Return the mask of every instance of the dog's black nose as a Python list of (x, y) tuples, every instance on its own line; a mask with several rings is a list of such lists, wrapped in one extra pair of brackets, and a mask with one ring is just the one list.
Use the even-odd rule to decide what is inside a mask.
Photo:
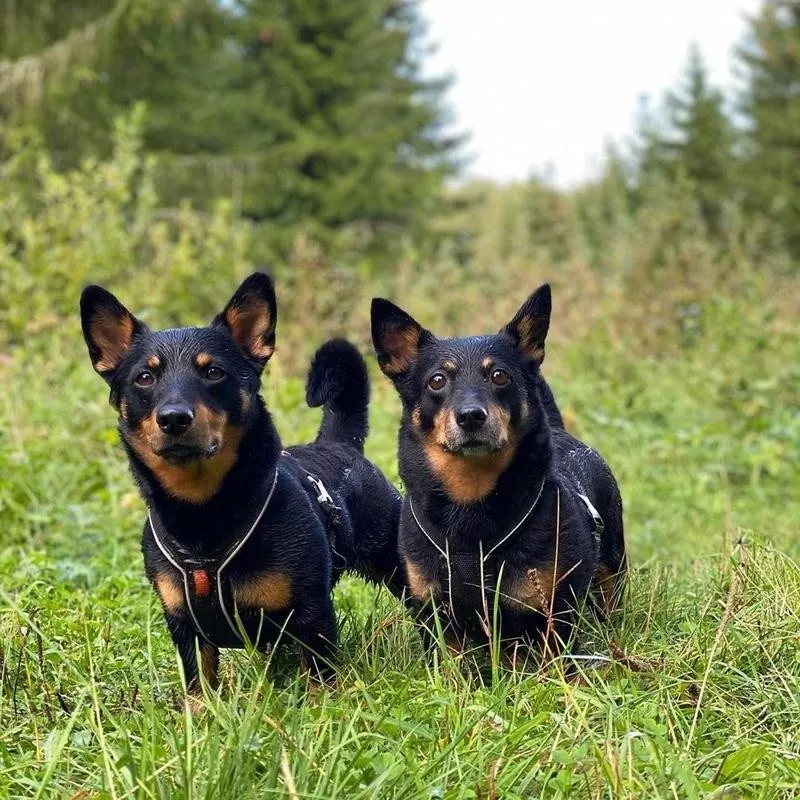
[(470, 432), (475, 431), (482, 427), (488, 416), (486, 409), (480, 406), (474, 405), (466, 406), (458, 410), (456, 414), (456, 420), (458, 425), (464, 430)]
[(188, 406), (179, 404), (170, 404), (162, 407), (157, 411), (156, 420), (158, 425), (163, 432), (172, 436), (179, 436), (186, 432), (192, 423), (194, 416), (192, 409)]

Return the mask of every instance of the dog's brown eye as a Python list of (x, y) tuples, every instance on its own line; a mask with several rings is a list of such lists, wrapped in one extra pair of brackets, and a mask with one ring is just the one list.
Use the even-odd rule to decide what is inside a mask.
[(494, 384), (498, 386), (504, 386), (510, 381), (510, 377), (506, 371), (501, 369), (497, 369), (492, 372), (491, 379)]
[(155, 382), (155, 378), (153, 374), (149, 371), (144, 371), (139, 372), (135, 379), (136, 385), (142, 387), (148, 387), (152, 386)]
[(211, 366), (207, 368), (205, 374), (205, 378), (210, 381), (219, 381), (225, 377), (225, 372), (219, 367), (215, 366)]
[(441, 373), (437, 373), (430, 377), (428, 382), (428, 386), (431, 390), (435, 391), (439, 391), (443, 389), (446, 385), (447, 379), (445, 375)]

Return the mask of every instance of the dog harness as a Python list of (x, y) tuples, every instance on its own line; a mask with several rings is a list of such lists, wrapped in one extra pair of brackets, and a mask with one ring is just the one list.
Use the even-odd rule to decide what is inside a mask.
[[(207, 643), (219, 648), (243, 648), (247, 640), (258, 648), (265, 622), (263, 609), (259, 609), (255, 637), (248, 637), (236, 611), (231, 583), (226, 574), (226, 569), (251, 538), (265, 514), (274, 494), (281, 465), (278, 464), (263, 505), (249, 528), (220, 555), (204, 556), (187, 553), (175, 539), (167, 533), (153, 508), (148, 510), (148, 522), (156, 544), (163, 555), (182, 575), (184, 594), (188, 611), (197, 632)], [(282, 451), (281, 456), (292, 459), (297, 464), (328, 522), (328, 533), (331, 549), (335, 553), (335, 531), (340, 511), (320, 478), (304, 469), (287, 451)]]
[[(515, 534), (529, 518), (541, 499), (546, 481), (546, 476), (542, 481), (533, 503), (514, 527), (497, 542), (483, 555), (482, 550), (482, 541), (480, 545), (483, 563)], [(596, 553), (599, 553), (600, 542), (604, 527), (603, 519), (589, 498), (583, 493), (575, 492), (585, 506), (592, 520), (594, 542)], [(448, 564), (450, 560), (448, 537), (444, 537), (445, 544), (444, 548), (437, 543), (422, 523), (414, 507), (411, 497), (408, 498), (410, 512), (419, 529), (434, 547), (445, 559)]]

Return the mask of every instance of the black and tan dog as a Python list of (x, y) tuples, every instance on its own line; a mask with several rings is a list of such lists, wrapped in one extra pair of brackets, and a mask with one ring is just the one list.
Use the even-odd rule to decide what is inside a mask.
[(430, 629), (434, 609), (439, 613), (448, 645), (460, 651), (467, 640), (483, 644), (498, 639), (515, 651), (520, 641), (560, 652), (573, 633), (576, 610), (587, 596), (594, 596), (600, 609), (611, 609), (619, 598), (626, 569), (621, 500), (614, 477), (600, 455), (567, 433), (551, 391), (540, 373), (551, 312), (550, 288), (546, 284), (530, 297), (511, 322), (495, 335), (439, 340), (401, 309), (384, 299), (372, 301), (372, 335), (381, 369), (393, 382), (402, 400), (403, 414), (399, 437), (399, 470), (408, 492), (401, 518), (400, 551), (424, 629)]
[(163, 604), (166, 621), (180, 655), (190, 692), (198, 692), (200, 669), (212, 686), (216, 680), (219, 647), (241, 647), (247, 639), (262, 649), (281, 637), (296, 640), (313, 675), (329, 677), (338, 634), (330, 590), (344, 569), (353, 569), (369, 579), (383, 581), (398, 597), (405, 586), (398, 567), (397, 536), (401, 497), (375, 466), (363, 457), (369, 390), (366, 366), (356, 349), (345, 340), (330, 341), (317, 352), (308, 375), (307, 398), (311, 406), (324, 406), (322, 424), (314, 444), (284, 449), (259, 392), (261, 374), (274, 349), (277, 312), (274, 288), (266, 274), (250, 275), (210, 326), (151, 332), (102, 287), (88, 286), (80, 299), (83, 331), (94, 368), (111, 385), (110, 403), (119, 411), (119, 431), (136, 481), (149, 510), (142, 541), (146, 572)]

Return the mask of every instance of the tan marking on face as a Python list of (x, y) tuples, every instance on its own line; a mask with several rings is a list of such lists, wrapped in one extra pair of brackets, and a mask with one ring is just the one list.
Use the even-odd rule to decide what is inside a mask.
[(284, 610), (291, 607), (292, 599), (292, 587), (290, 578), (287, 574), (278, 572), (267, 572), (234, 587), (234, 596), (238, 605), (259, 608), (267, 612)]
[(267, 360), (273, 355), (274, 349), (273, 345), (265, 341), (264, 337), (269, 333), (272, 327), (272, 319), (268, 308), (260, 302), (246, 303), (242, 305), (231, 307), (226, 314), (226, 320), (235, 341), (253, 357), (260, 360)]
[(484, 455), (464, 456), (448, 452), (442, 447), (448, 442), (448, 428), (453, 429), (457, 424), (451, 409), (440, 411), (435, 418), (433, 430), (424, 442), (424, 449), (429, 465), (441, 482), (448, 497), (455, 503), (463, 505), (477, 502), (485, 498), (495, 487), (501, 475), (508, 467), (516, 451), (517, 439), (508, 426), (510, 418), (505, 410), (496, 406), (489, 406), (489, 424), (499, 425), (504, 434), (497, 439), (507, 442), (501, 451)]
[(420, 568), (408, 559), (405, 562), (407, 579), (410, 593), (416, 599), (422, 602), (430, 599), (438, 593), (440, 588), (438, 582), (428, 579)]
[(454, 374), (457, 370), (456, 364), (450, 360), (445, 360), (442, 364), (442, 369), (451, 374)]
[(194, 358), (195, 364), (198, 368), (202, 369), (208, 366), (212, 361), (212, 357), (209, 353), (201, 352)]
[(382, 345), (388, 354), (388, 358), (382, 365), (383, 372), (391, 376), (402, 373), (411, 366), (416, 358), (419, 349), (420, 331), (414, 327), (406, 327), (394, 329), (385, 334), (382, 339)]
[(100, 357), (94, 364), (95, 369), (101, 373), (113, 370), (118, 367), (131, 344), (134, 328), (133, 320), (127, 315), (122, 317), (101, 311), (92, 318), (90, 325), (90, 331), (93, 342), (100, 351)]
[(548, 613), (552, 606), (554, 584), (556, 583), (555, 564), (527, 570), (526, 574), (519, 577), (509, 585), (502, 588), (501, 599), (503, 603), (519, 610), (534, 612)]
[(244, 389), (240, 389), (240, 397), (242, 408), (242, 414), (245, 415), (250, 412), (251, 406), (251, 395)]
[(417, 428), (422, 428), (422, 412), (420, 406), (415, 406), (410, 415), (412, 424)]
[(482, 360), (481, 364), (484, 370), (490, 370), (494, 364), (494, 360), (490, 357), (486, 357)]
[(149, 468), (164, 490), (173, 497), (194, 504), (203, 504), (217, 493), (223, 480), (237, 461), (239, 446), (245, 430), (231, 424), (224, 413), (214, 411), (202, 405), (195, 408), (195, 418), (192, 424), (193, 438), (205, 446), (215, 439), (220, 445), (213, 457), (182, 465), (170, 463), (153, 452), (163, 443), (164, 437), (156, 422), (154, 413), (143, 420), (135, 431), (125, 433), (126, 438), (144, 464)]
[(150, 355), (147, 360), (146, 363), (149, 369), (155, 371), (160, 367), (160, 358), (156, 355)]
[(496, 435), (499, 442), (508, 442), (511, 437), (510, 424), (511, 418), (510, 413), (503, 407), (490, 403), (488, 407), (488, 415), (487, 424), (492, 430), (496, 431)]
[(128, 403), (126, 399), (122, 399), (120, 403), (120, 415), (124, 421), (128, 419)]
[(181, 584), (176, 577), (167, 573), (157, 574), (154, 580), (157, 592), (164, 608), (168, 612), (172, 614), (176, 613), (184, 608), (185, 602), (184, 592)]

